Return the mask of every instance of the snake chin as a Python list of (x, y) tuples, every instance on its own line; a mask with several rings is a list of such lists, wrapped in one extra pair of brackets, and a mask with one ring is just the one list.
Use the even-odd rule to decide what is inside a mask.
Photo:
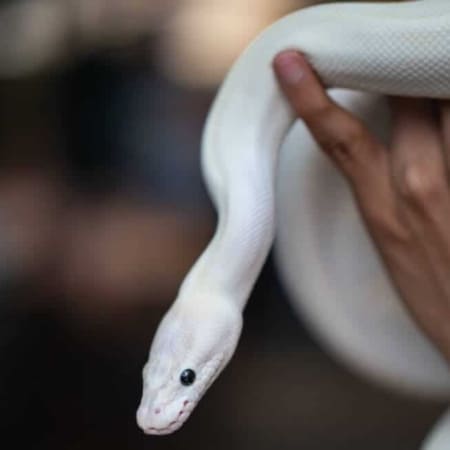
[(181, 426), (183, 424), (176, 423), (168, 427), (160, 429), (151, 427), (143, 430), (145, 434), (150, 435), (154, 435), (159, 436), (171, 434), (178, 430)]

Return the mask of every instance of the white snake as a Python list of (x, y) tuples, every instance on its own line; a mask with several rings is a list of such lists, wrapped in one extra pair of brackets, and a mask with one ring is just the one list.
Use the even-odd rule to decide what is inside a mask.
[[(355, 211), (349, 195), (339, 176), (322, 160), (304, 129), (299, 128), (284, 147), (279, 165), (279, 149), (295, 118), (276, 82), (271, 66), (274, 55), (285, 48), (298, 49), (304, 53), (327, 86), (374, 93), (450, 99), (450, 0), (423, 0), (398, 3), (330, 4), (308, 8), (287, 16), (262, 33), (237, 61), (225, 80), (209, 114), (204, 134), (202, 157), (205, 178), (219, 215), (219, 223), (213, 239), (184, 280), (177, 298), (158, 328), (143, 375), (143, 396), (137, 414), (138, 425), (148, 434), (172, 433), (182, 425), (205, 392), (233, 355), (241, 332), (243, 309), (273, 242), (276, 220), (279, 238), (277, 253), (283, 276), (296, 304), (325, 343), (359, 370), (386, 383), (427, 394), (448, 395), (450, 391), (450, 374), (444, 362), (411, 323), (391, 289)], [(376, 132), (385, 132), (389, 129), (388, 111), (379, 96), (336, 91), (332, 95), (371, 124)], [(437, 435), (425, 444), (427, 450), (450, 449), (449, 418), (437, 428)]]

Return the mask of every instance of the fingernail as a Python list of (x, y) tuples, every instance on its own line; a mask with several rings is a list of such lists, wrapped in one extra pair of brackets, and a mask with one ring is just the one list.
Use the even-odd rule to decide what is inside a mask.
[(292, 84), (298, 84), (303, 77), (303, 71), (301, 65), (299, 61), (299, 54), (295, 51), (287, 51), (277, 56), (275, 60), (275, 64), (278, 74), (285, 83)]

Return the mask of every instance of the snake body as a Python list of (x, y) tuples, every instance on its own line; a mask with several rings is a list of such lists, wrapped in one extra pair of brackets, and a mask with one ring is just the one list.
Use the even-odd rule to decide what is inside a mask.
[[(321, 260), (296, 258), (299, 248), (288, 243), (304, 242), (303, 231), (288, 214), (296, 210), (297, 192), (290, 191), (289, 179), (301, 176), (282, 163), (279, 169), (280, 147), (294, 120), (293, 113), (281, 94), (271, 68), (273, 55), (286, 48), (297, 49), (304, 53), (327, 86), (374, 93), (450, 99), (450, 2), (446, 0), (424, 0), (398, 3), (329, 4), (308, 8), (288, 15), (263, 32), (237, 60), (223, 83), (209, 114), (205, 128), (202, 149), (203, 172), (219, 217), (216, 233), (181, 285), (177, 298), (158, 327), (143, 374), (143, 395), (137, 414), (138, 425), (147, 433), (162, 434), (173, 432), (181, 426), (234, 353), (242, 328), (242, 311), (274, 240), (277, 217), (275, 210), (280, 205), (278, 257), (296, 304), (321, 303), (323, 292), (333, 293), (333, 289), (320, 289), (305, 277), (299, 277), (307, 286), (303, 289), (296, 277), (304, 268), (297, 262), (308, 263), (310, 276), (324, 268), (313, 264)], [(434, 390), (440, 394), (450, 393), (450, 376), (445, 365), (430, 346), (425, 345), (418, 351), (431, 354), (432, 370), (417, 381), (415, 377), (410, 386), (439, 386)], [(307, 153), (313, 145), (304, 134), (291, 145), (290, 155)], [(321, 314), (311, 315), (312, 327), (320, 328), (333, 321), (321, 319)], [(377, 287), (369, 283), (358, 294), (370, 296)], [(309, 249), (321, 246), (322, 236), (317, 235), (312, 242), (308, 239)], [(431, 439), (426, 450), (440, 450), (444, 448)], [(350, 253), (354, 243), (346, 242)], [(442, 423), (437, 431), (447, 428)], [(409, 372), (403, 373), (407, 383)], [(389, 122), (380, 117), (380, 123)]]

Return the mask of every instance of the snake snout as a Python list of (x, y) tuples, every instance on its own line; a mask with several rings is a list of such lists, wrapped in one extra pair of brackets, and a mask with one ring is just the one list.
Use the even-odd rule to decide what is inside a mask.
[(161, 435), (171, 433), (179, 429), (188, 417), (190, 412), (192, 411), (191, 403), (192, 402), (186, 399), (180, 404), (164, 406), (166, 407), (155, 405), (141, 405), (138, 410), (137, 415), (137, 421), (140, 428), (147, 434)]

